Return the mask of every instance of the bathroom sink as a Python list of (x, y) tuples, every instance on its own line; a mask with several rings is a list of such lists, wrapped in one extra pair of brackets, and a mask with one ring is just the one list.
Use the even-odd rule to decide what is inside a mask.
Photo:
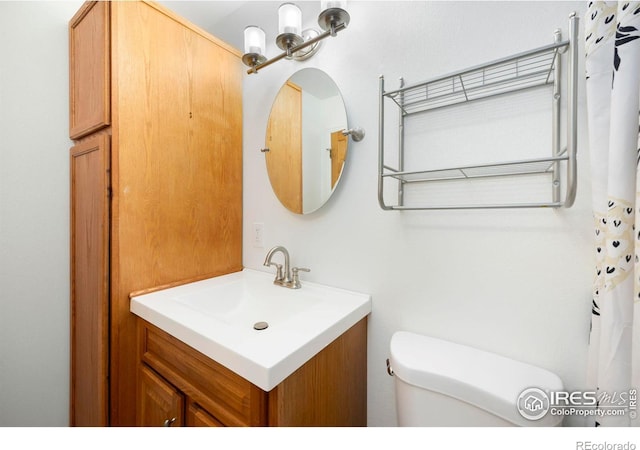
[(256, 322), (265, 321), (272, 327), (280, 326), (288, 320), (296, 320), (298, 315), (318, 305), (322, 300), (322, 296), (312, 290), (302, 293), (276, 286), (259, 276), (255, 276), (247, 271), (242, 277), (221, 277), (216, 283), (210, 282), (194, 288), (192, 292), (176, 296), (175, 300), (180, 303), (212, 318), (241, 329), (245, 327), (252, 327)]
[(293, 290), (273, 285), (274, 274), (247, 269), (243, 271), (133, 297), (131, 301), (130, 311), (225, 366), (264, 390), (268, 392), (371, 311), (371, 299), (368, 295), (303, 281), (302, 289)]

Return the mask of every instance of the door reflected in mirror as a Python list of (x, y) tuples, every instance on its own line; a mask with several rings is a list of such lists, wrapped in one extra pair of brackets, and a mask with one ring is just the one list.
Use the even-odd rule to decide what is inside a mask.
[(348, 137), (341, 132), (348, 129), (346, 112), (343, 99), (334, 81), (323, 71), (313, 68), (306, 68), (297, 72), (286, 81), (279, 91), (273, 103), (267, 125), (265, 158), (270, 182), (276, 196), (285, 207), (294, 213), (307, 214), (316, 211), (325, 204), (337, 187), (344, 168), (348, 147)]

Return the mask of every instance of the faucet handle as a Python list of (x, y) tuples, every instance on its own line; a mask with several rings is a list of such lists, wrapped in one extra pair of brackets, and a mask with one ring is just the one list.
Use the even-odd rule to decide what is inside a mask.
[(310, 272), (310, 269), (306, 268), (293, 267), (291, 270), (292, 270), (292, 280), (291, 287), (294, 289), (298, 289), (302, 286), (301, 285), (299, 278), (299, 272), (301, 271), (306, 272)]
[(280, 264), (274, 262), (271, 262), (267, 265), (270, 266), (275, 266), (276, 268), (276, 277), (275, 281), (281, 281), (284, 279), (283, 270), (283, 266)]

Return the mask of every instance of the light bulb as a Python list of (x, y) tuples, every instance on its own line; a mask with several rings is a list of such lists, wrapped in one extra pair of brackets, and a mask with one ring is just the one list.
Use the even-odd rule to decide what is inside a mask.
[(285, 3), (280, 6), (278, 11), (279, 21), (279, 34), (290, 34), (301, 35), (301, 24), (302, 20), (300, 8), (294, 4), (290, 3)]
[(339, 8), (343, 10), (347, 9), (346, 5), (348, 1), (344, 0), (340, 1), (322, 0), (321, 3), (321, 11), (324, 11), (331, 8)]
[(260, 28), (256, 26), (247, 26), (244, 31), (244, 46), (245, 54), (253, 54), (264, 55), (266, 50), (266, 43), (265, 32)]

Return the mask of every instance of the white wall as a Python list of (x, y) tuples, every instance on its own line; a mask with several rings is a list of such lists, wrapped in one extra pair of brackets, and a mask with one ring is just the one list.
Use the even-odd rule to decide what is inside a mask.
[[(244, 265), (261, 270), (267, 248), (280, 243), (289, 249), (294, 264), (313, 269), (301, 278), (372, 294), (373, 308), (369, 323), (368, 410), (370, 426), (395, 425), (393, 381), (385, 372), (390, 337), (396, 330), (409, 330), (475, 346), (547, 368), (559, 374), (569, 389), (583, 388), (589, 325), (592, 272), (590, 189), (584, 110), (580, 115), (578, 198), (574, 207), (564, 210), (527, 210), (384, 212), (377, 206), (377, 109), (378, 76), (383, 73), (391, 89), (400, 76), (412, 83), (551, 43), (556, 27), (567, 33), (569, 12), (576, 10), (582, 17), (585, 2), (392, 2), (368, 2), (350, 1), (351, 23), (346, 31), (327, 41), (318, 55), (304, 63), (283, 61), (245, 78), (244, 91)], [(351, 144), (341, 184), (328, 203), (318, 212), (305, 216), (294, 215), (280, 205), (270, 189), (261, 148), (270, 106), (280, 86), (294, 71), (304, 67), (318, 67), (334, 78), (344, 97), (351, 126), (362, 126), (368, 134), (362, 142)], [(252, 247), (252, 223), (264, 223), (265, 248)], [(272, 17), (251, 17), (250, 9), (242, 9), (247, 24), (276, 21), (276, 3)], [(581, 83), (580, 102), (584, 109), (583, 87)], [(277, 49), (271, 46), (267, 53), (274, 55)], [(310, 26), (315, 18), (306, 16)]]
[[(392, 384), (384, 365), (390, 337), (395, 330), (411, 330), (469, 344), (542, 366), (558, 373), (571, 390), (584, 384), (592, 264), (590, 194), (584, 113), (581, 117), (577, 205), (567, 210), (443, 212), (383, 212), (376, 203), (378, 74), (383, 74), (391, 85), (402, 75), (411, 83), (551, 42), (553, 29), (560, 27), (566, 32), (569, 11), (584, 9), (584, 2), (469, 2), (354, 2), (350, 2), (352, 20), (349, 29), (326, 41), (319, 55), (304, 63), (283, 61), (245, 79), (244, 140), (244, 265), (259, 270), (268, 247), (281, 243), (290, 249), (295, 264), (313, 268), (304, 279), (370, 293), (374, 298), (369, 331), (369, 425), (395, 425)], [(0, 29), (6, 38), (0, 39), (0, 310), (0, 425), (30, 425), (53, 426), (68, 424), (69, 307), (68, 260), (68, 76), (67, 23), (82, 2), (0, 2)], [(269, 184), (261, 149), (271, 103), (281, 85), (297, 68), (318, 67), (332, 76), (343, 93), (351, 125), (366, 128), (366, 140), (352, 145), (340, 186), (325, 207), (309, 216), (293, 216), (278, 203)], [(242, 8), (227, 27), (209, 30), (228, 40), (242, 36), (242, 24), (276, 22), (278, 1)], [(253, 248), (250, 229), (253, 222), (265, 222), (265, 249)]]
[(0, 6), (0, 54), (2, 58), (0, 65), (0, 426), (63, 426), (69, 424), (69, 214), (68, 63), (67, 22), (83, 2), (2, 2)]

